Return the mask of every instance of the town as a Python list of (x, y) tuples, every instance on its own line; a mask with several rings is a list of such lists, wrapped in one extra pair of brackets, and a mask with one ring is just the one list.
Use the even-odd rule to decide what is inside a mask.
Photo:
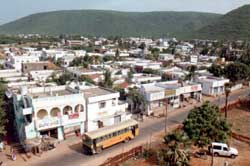
[(249, 112), (250, 104), (250, 44), (247, 39), (195, 39), (186, 39), (164, 35), (160, 37), (126, 37), (122, 35), (107, 36), (97, 35), (63, 34), (57, 35), (30, 33), (6, 34), (0, 36), (0, 166), (50, 165), (99, 165), (103, 166), (114, 165), (128, 166), (133, 165), (168, 165), (172, 166), (179, 165), (241, 165), (249, 165), (250, 145), (250, 116)]
[[(112, 39), (100, 38), (86, 38), (82, 36), (77, 40), (62, 39), (56, 42), (41, 41), (36, 43), (28, 42), (16, 45), (5, 44), (1, 45), (1, 65), (0, 76), (2, 83), (2, 100), (6, 102), (5, 107), (8, 121), (7, 126), (7, 133), (6, 138), (8, 142), (16, 142), (15, 148), (20, 151), (30, 151), (39, 144), (44, 136), (48, 136), (53, 145), (73, 137), (79, 137), (85, 133), (124, 122), (130, 119), (136, 119), (143, 123), (143, 119), (164, 116), (166, 111), (174, 112), (195, 103), (202, 103), (207, 96), (217, 97), (223, 95), (230, 84), (230, 93), (243, 89), (248, 90), (249, 60), (250, 55), (248, 51), (246, 43), (241, 41), (220, 43), (216, 41), (201, 40), (185, 41), (179, 41), (175, 38), (154, 39), (144, 38), (116, 38)], [(43, 38), (32, 35), (28, 36), (24, 35), (19, 38)], [(224, 99), (220, 104), (224, 107)], [(238, 95), (235, 100), (239, 99)]]

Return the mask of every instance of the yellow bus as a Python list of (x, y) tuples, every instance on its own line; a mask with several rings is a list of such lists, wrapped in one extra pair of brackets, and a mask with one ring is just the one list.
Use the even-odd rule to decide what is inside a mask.
[(101, 152), (104, 149), (118, 143), (123, 142), (127, 142), (132, 139), (139, 135), (139, 126), (137, 121), (133, 120), (128, 120), (121, 122), (118, 124), (101, 128), (97, 130), (85, 133), (82, 137), (82, 141), (83, 149), (87, 152), (89, 152), (93, 154), (97, 154)]

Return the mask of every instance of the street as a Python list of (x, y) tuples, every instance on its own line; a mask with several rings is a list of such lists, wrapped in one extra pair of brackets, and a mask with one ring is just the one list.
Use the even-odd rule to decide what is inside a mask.
[[(140, 124), (140, 135), (135, 139), (126, 144), (122, 143), (116, 145), (103, 151), (101, 154), (92, 156), (83, 154), (82, 150), (81, 141), (78, 139), (73, 141), (67, 140), (65, 146), (60, 145), (53, 151), (45, 153), (40, 157), (32, 157), (28, 163), (24, 163), (24, 165), (33, 165), (38, 166), (51, 165), (56, 166), (79, 165), (86, 165), (91, 166), (98, 165), (103, 162), (108, 158), (120, 153), (124, 152), (134, 147), (147, 143), (147, 142), (151, 141), (151, 136), (165, 130), (165, 118), (156, 118), (154, 119), (146, 120)], [(177, 112), (173, 111), (169, 113), (167, 124), (168, 128), (178, 124), (182, 123), (187, 116), (190, 110), (193, 106), (192, 104), (190, 108), (183, 109)], [(250, 89), (244, 89), (243, 91), (232, 93), (229, 98), (229, 102), (235, 101), (241, 96), (246, 96), (250, 94)], [(218, 104), (221, 106), (223, 106), (225, 102), (225, 96), (220, 96), (222, 97), (213, 98), (212, 101), (213, 104)], [(65, 147), (67, 145), (69, 147)]]

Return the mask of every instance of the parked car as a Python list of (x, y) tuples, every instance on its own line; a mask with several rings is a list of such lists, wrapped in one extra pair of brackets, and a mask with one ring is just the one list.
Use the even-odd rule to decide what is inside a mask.
[(227, 144), (223, 143), (216, 142), (212, 142), (211, 146), (209, 146), (209, 152), (215, 156), (227, 156), (232, 158), (236, 158), (238, 155), (238, 150), (232, 147), (229, 147)]

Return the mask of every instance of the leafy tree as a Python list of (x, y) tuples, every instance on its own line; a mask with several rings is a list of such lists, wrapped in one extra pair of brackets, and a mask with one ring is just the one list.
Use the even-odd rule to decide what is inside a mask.
[(112, 88), (113, 84), (113, 82), (111, 76), (111, 72), (108, 70), (106, 70), (104, 74), (104, 80), (100, 85), (106, 88)]
[(188, 80), (193, 81), (194, 78), (196, 73), (195, 73), (197, 69), (197, 66), (196, 65), (192, 65), (190, 66), (189, 66), (187, 70), (188, 70), (189, 73), (187, 74), (185, 79)]
[(88, 83), (96, 85), (95, 84), (95, 82), (88, 76), (81, 76), (79, 80), (80, 82), (84, 82), (83, 81)]
[(247, 53), (245, 53), (237, 60), (241, 63), (243, 63), (250, 66), (250, 50), (249, 48), (246, 52)]
[(133, 75), (134, 74), (133, 69), (130, 68), (130, 70), (127, 75), (127, 81), (128, 83), (132, 83)]
[(116, 57), (110, 56), (104, 56), (103, 59), (104, 62), (113, 61), (114, 61), (114, 58)]
[(209, 50), (206, 46), (200, 53), (202, 55), (208, 55)]
[(52, 75), (52, 81), (56, 83), (58, 85), (64, 85), (69, 81), (70, 81), (74, 80), (73, 75), (70, 73), (66, 72), (64, 73), (58, 77), (54, 75)]
[(119, 100), (126, 100), (126, 94), (125, 89), (117, 86), (117, 87), (114, 88), (114, 90), (119, 92), (120, 94)]
[(219, 110), (218, 106), (212, 105), (211, 103), (207, 102), (202, 105), (202, 106), (192, 109), (187, 118), (184, 122), (184, 131), (188, 136), (194, 143), (196, 145), (199, 147), (203, 147), (209, 144), (214, 141), (222, 142), (226, 142), (227, 138), (230, 133), (230, 126), (225, 119), (221, 119), (219, 115)]
[[(128, 98), (132, 103), (131, 108), (135, 108), (134, 109), (133, 111), (136, 113), (143, 112), (144, 110), (145, 109), (141, 107), (144, 107), (146, 105), (146, 101), (144, 97), (139, 91), (138, 89), (134, 88), (130, 88), (128, 94)], [(133, 104), (133, 107), (132, 106)]]
[(116, 50), (114, 61), (119, 61), (120, 59), (120, 51), (121, 50), (117, 49)]
[(93, 56), (93, 60), (94, 64), (98, 64), (102, 63), (102, 58), (99, 56)]
[(159, 48), (151, 48), (150, 50), (152, 54), (159, 54), (160, 51)]
[(249, 79), (249, 77), (250, 71), (249, 66), (248, 66), (245, 64), (237, 62), (233, 63), (231, 63), (225, 66), (224, 70), (225, 76), (233, 82), (244, 81), (248, 79)]
[(148, 74), (158, 74), (159, 72), (160, 71), (149, 68), (145, 68), (143, 71), (143, 73)]
[(156, 61), (158, 60), (159, 56), (159, 54), (155, 54), (157, 53), (153, 54), (150, 54), (146, 55), (145, 59)]
[(224, 70), (220, 65), (212, 64), (212, 66), (210, 66), (207, 70), (214, 75), (214, 76), (219, 77), (223, 76), (224, 72)]
[(145, 52), (146, 46), (145, 42), (143, 42), (137, 47), (140, 48), (142, 51), (142, 57), (145, 57)]

